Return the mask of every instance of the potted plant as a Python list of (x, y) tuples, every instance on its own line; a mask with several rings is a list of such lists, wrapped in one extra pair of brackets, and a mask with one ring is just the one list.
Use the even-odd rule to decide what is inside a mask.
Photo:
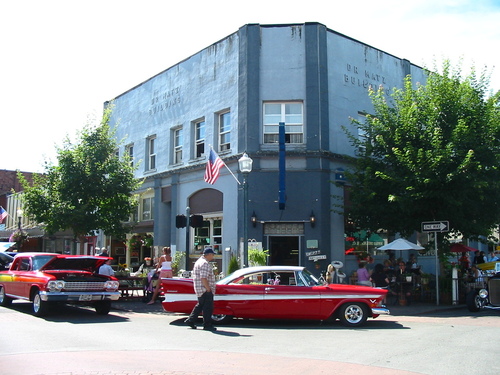
[(230, 274), (234, 272), (239, 269), (239, 267), (238, 260), (236, 256), (231, 256), (228, 267), (228, 274)]
[(423, 285), (427, 285), (429, 284), (430, 276), (430, 275), (426, 273), (422, 273), (421, 276), (421, 284)]
[(267, 264), (267, 257), (269, 257), (269, 250), (264, 250), (250, 249), (248, 252), (248, 261), (250, 266), (262, 266)]
[(181, 273), (181, 269), (185, 266), (185, 252), (181, 251), (176, 251), (173, 257), (171, 265), (172, 269), (172, 273), (176, 276)]
[(17, 248), (18, 250), (20, 249), (22, 244), (28, 239), (28, 234), (25, 232), (19, 229), (16, 229), (11, 235), (9, 239), (9, 242), (14, 242), (17, 244)]

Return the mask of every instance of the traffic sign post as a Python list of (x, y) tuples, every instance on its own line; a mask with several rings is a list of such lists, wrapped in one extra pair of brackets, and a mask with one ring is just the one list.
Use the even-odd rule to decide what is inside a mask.
[(432, 222), (422, 222), (421, 227), (423, 232), (434, 232), (435, 257), (436, 286), (436, 304), (439, 305), (439, 280), (438, 276), (439, 272), (439, 263), (437, 241), (437, 232), (449, 232), (449, 221), (434, 221)]

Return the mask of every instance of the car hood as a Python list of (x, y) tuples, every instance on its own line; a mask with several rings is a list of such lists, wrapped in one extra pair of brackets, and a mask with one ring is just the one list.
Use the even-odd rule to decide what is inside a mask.
[(75, 256), (66, 256), (57, 256), (53, 258), (42, 267), (39, 269), (40, 271), (53, 270), (80, 270), (92, 272), (96, 271), (101, 265), (105, 263), (108, 258), (107, 257)]

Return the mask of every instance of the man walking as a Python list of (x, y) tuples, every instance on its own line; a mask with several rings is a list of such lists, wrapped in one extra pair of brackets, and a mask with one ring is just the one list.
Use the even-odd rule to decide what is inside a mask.
[(192, 311), (188, 319), (185, 321), (191, 328), (196, 329), (195, 321), (202, 311), (204, 326), (203, 330), (216, 331), (212, 320), (214, 293), (215, 295), (215, 277), (212, 266), (209, 262), (213, 260), (215, 254), (211, 248), (206, 248), (202, 256), (196, 261), (192, 272), (194, 289), (198, 299), (198, 302)]

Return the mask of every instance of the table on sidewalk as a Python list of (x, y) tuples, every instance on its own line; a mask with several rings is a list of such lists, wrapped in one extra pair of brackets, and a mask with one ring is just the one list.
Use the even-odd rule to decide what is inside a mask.
[(126, 276), (116, 276), (120, 283), (119, 290), (121, 294), (121, 298), (134, 298), (134, 297), (138, 298), (144, 296), (144, 285), (145, 279), (144, 277)]

